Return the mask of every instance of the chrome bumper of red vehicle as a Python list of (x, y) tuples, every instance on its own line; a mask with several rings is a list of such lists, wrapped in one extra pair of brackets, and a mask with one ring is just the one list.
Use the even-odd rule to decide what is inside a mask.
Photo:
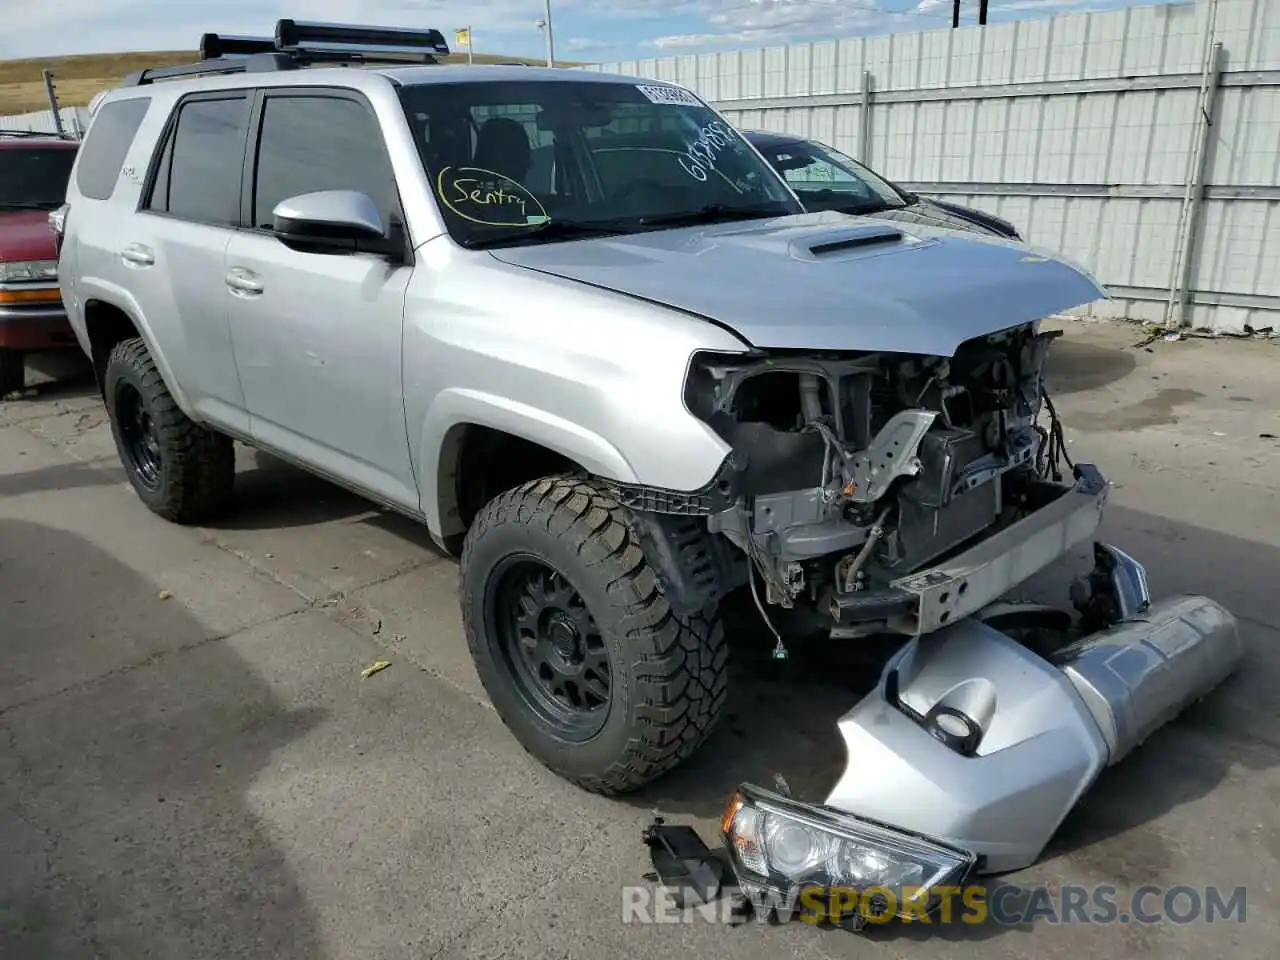
[(0, 348), (21, 351), (35, 351), (66, 348), (76, 345), (76, 339), (70, 326), (57, 284), (24, 284), (0, 284)]

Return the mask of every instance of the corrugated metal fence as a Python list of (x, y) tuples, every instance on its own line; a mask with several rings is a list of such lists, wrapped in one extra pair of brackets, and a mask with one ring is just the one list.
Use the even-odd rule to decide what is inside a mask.
[(1086, 266), (1107, 286), (1114, 299), (1091, 306), (1090, 313), (1230, 332), (1280, 326), (1280, 4), (1273, 0), (1200, 0), (1196, 2), (910, 34), (845, 39), (810, 44), (610, 63), (588, 68), (678, 82), (696, 91), (740, 127), (791, 132), (827, 141), (910, 189), (989, 210), (1018, 224), (1031, 243), (1052, 249)]
[[(0, 129), (53, 133), (57, 131), (57, 124), (52, 110), (46, 110), (17, 115), (0, 116)], [(86, 107), (64, 107), (59, 110), (64, 132), (77, 136), (82, 135), (88, 124), (89, 115)]]

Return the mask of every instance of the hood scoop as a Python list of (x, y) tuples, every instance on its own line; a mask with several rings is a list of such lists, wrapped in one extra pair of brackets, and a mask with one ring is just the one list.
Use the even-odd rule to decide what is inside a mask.
[(830, 231), (825, 231), (820, 241), (795, 241), (792, 246), (793, 255), (800, 259), (814, 260), (827, 258), (838, 254), (870, 247), (895, 245), (903, 242), (907, 237), (900, 229), (887, 225), (876, 224), (860, 227), (853, 230), (832, 235)]

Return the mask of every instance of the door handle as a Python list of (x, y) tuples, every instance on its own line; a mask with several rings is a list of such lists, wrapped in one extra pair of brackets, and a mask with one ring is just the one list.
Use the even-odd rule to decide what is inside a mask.
[(226, 273), (225, 284), (235, 293), (252, 296), (263, 293), (263, 285), (253, 272), (242, 268), (233, 268)]
[(123, 261), (128, 265), (139, 267), (148, 267), (154, 264), (155, 260), (153, 251), (149, 247), (134, 243), (126, 246), (120, 254)]

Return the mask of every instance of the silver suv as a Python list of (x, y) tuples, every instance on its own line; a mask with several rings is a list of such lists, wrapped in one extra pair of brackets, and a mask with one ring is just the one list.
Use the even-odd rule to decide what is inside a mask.
[(461, 554), (461, 610), (481, 680), (511, 731), (543, 763), (586, 788), (610, 794), (634, 788), (678, 764), (704, 739), (725, 702), (727, 653), (718, 607), (739, 587), (779, 638), (809, 626), (843, 638), (888, 632), (917, 637), (968, 616), (1094, 533), (1106, 484), (1089, 465), (1062, 479), (1065, 450), (1040, 375), (1052, 334), (1038, 331), (1041, 317), (1106, 295), (1080, 269), (1012, 242), (834, 213), (809, 213), (754, 147), (701, 99), (677, 85), (583, 71), (432, 64), (446, 48), (439, 34), (281, 22), (271, 40), (205, 36), (200, 64), (144, 72), (100, 99), (56, 222), (63, 230), (60, 282), (80, 345), (92, 359), (127, 476), (148, 508), (175, 523), (203, 522), (230, 504), (236, 439), (267, 451), (421, 521), (443, 548)]

